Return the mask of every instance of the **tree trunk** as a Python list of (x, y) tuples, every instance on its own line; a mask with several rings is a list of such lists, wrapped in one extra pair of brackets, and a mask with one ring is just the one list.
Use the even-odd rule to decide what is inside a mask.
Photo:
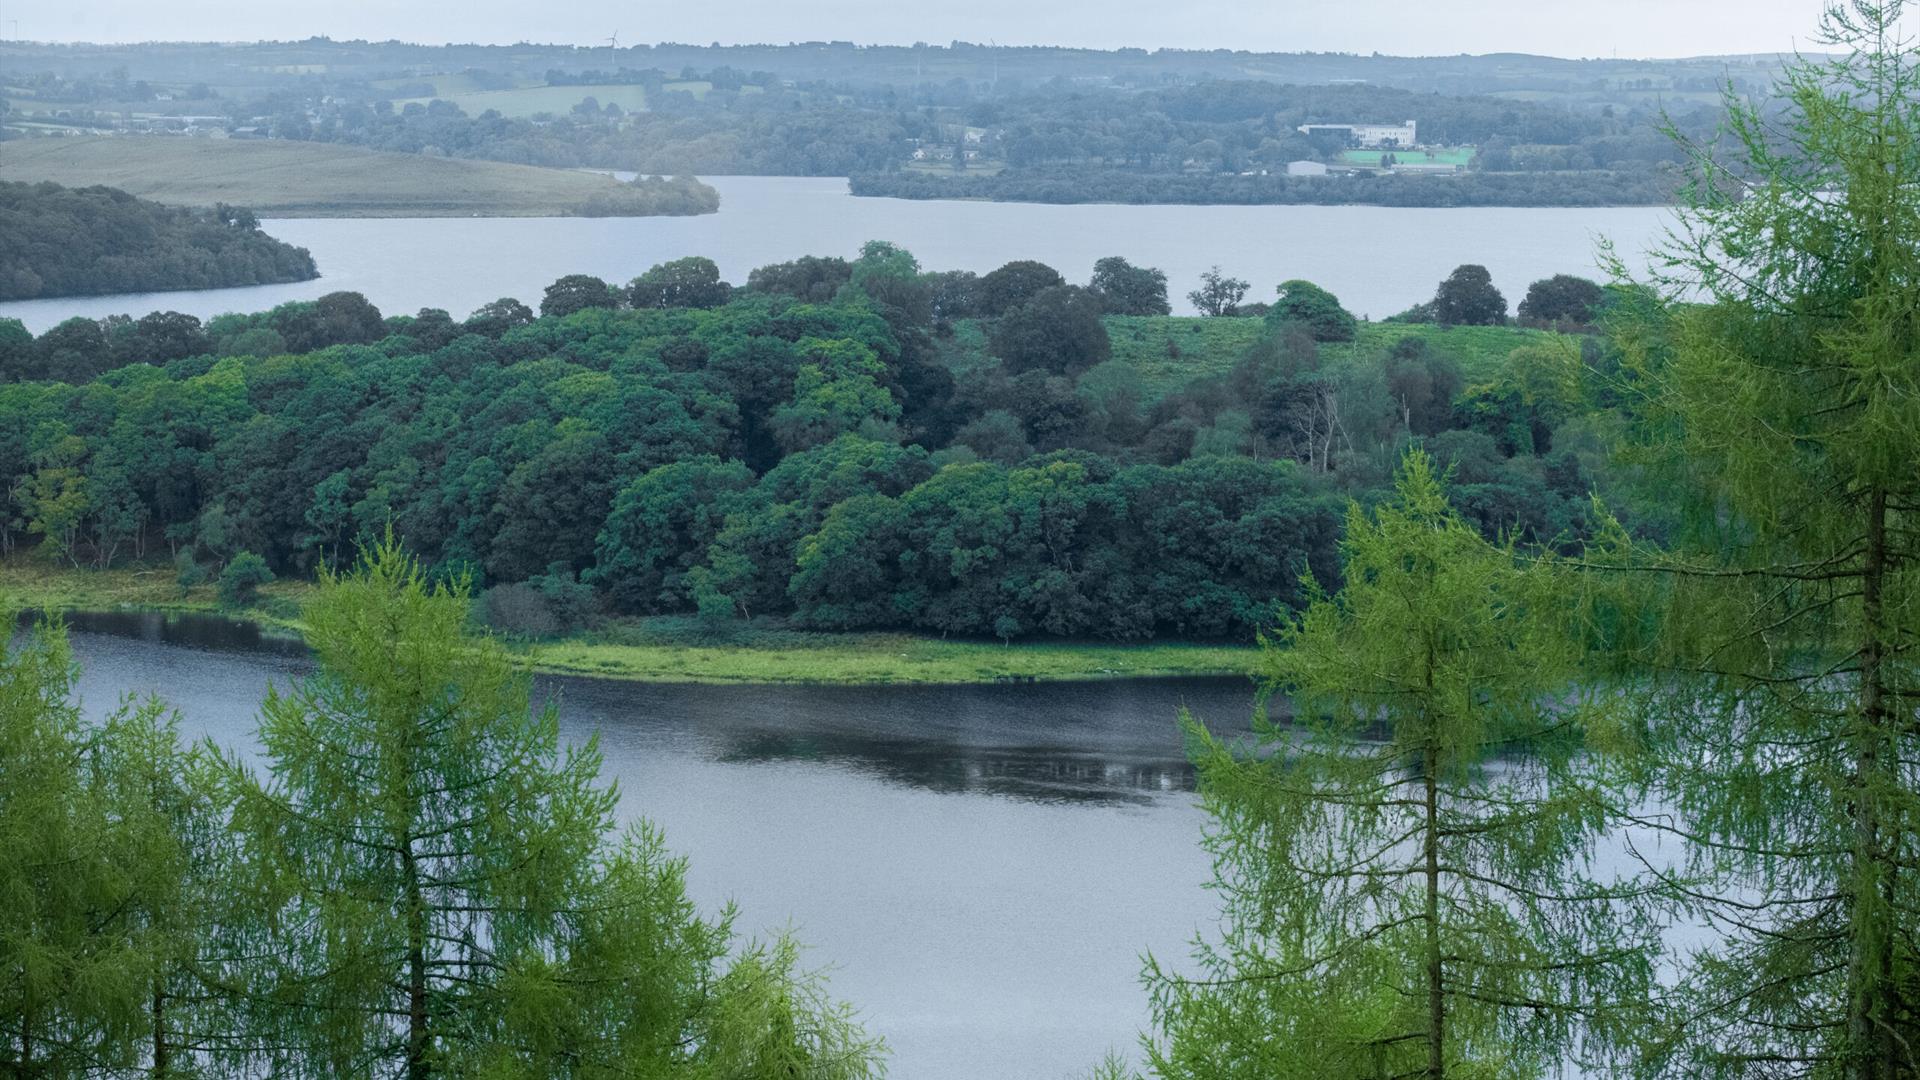
[(1887, 747), (1883, 594), (1887, 568), (1886, 534), (1887, 496), (1883, 489), (1875, 488), (1869, 499), (1865, 560), (1862, 572), (1862, 611), (1864, 630), (1861, 652), (1859, 716), (1854, 734), (1853, 869), (1850, 902), (1847, 1020), (1850, 1066), (1846, 1072), (1860, 1080), (1892, 1080), (1897, 1052), (1885, 1012), (1892, 995), (1891, 906), (1894, 870), (1881, 847), (1879, 788), (1898, 778), (1886, 776), (1894, 760)]
[(152, 1076), (157, 1080), (162, 1080), (170, 1073), (170, 1046), (166, 1038), (164, 1019), (164, 991), (161, 981), (155, 980), (151, 1001), (152, 1039)]
[(1429, 1080), (1442, 1080), (1445, 1074), (1445, 1008), (1442, 964), (1438, 926), (1438, 890), (1439, 880), (1437, 798), (1437, 754), (1430, 741), (1424, 755), (1426, 821), (1424, 831), (1425, 883), (1425, 915), (1429, 1013), (1428, 1038), (1429, 1055), (1427, 1073)]
[(430, 1038), (426, 984), (426, 914), (419, 887), (417, 866), (409, 842), (402, 855), (406, 883), (408, 930), (408, 1032), (406, 1074), (407, 1080), (427, 1080), (431, 1073), (428, 1057)]
[(20, 1028), (20, 1047), (21, 1051), (19, 1077), (26, 1078), (36, 1076), (39, 1072), (33, 1061), (34, 1045), (32, 1030), (33, 1019), (30, 1005), (22, 1014)]

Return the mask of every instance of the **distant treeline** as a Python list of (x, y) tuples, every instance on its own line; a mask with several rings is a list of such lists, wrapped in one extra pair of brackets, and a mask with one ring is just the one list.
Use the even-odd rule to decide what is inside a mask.
[[(57, 560), (101, 566), (163, 548), (181, 560), (183, 576), (257, 557), (278, 573), (306, 574), (391, 527), (439, 573), (475, 572), (496, 625), (539, 634), (582, 624), (601, 611), (626, 615), (697, 613), (715, 623), (768, 616), (818, 628), (905, 628), (980, 636), (1245, 637), (1303, 599), (1303, 575), (1334, 586), (1343, 500), (1383, 493), (1400, 447), (1419, 439), (1452, 469), (1462, 511), (1483, 530), (1548, 542), (1586, 534), (1591, 477), (1581, 453), (1554, 445), (1577, 410), (1540, 386), (1570, 339), (1506, 332), (1539, 345), (1469, 382), (1444, 330), (1399, 329), (1371, 347), (1333, 297), (1303, 282), (1287, 283), (1263, 320), (1244, 320), (1237, 352), (1181, 360), (1192, 369), (1171, 392), (1150, 388), (1140, 369), (1178, 354), (1117, 359), (1105, 312), (1133, 313), (1127, 329), (1178, 327), (1198, 351), (1227, 320), (1167, 319), (1164, 275), (1104, 259), (1086, 288), (1035, 262), (1013, 263), (990, 274), (923, 273), (908, 253), (876, 242), (857, 261), (812, 258), (761, 268), (737, 291), (703, 258), (660, 265), (623, 289), (583, 275), (555, 281), (535, 312), (505, 298), (460, 321), (434, 309), (390, 319), (352, 292), (206, 323), (170, 312), (108, 322), (74, 318), (36, 338), (0, 321), (0, 373), (35, 381), (0, 386), (0, 549), (36, 547)], [(1457, 322), (1504, 320), (1500, 303), (1435, 308)]]
[(1678, 174), (1651, 171), (1547, 173), (1465, 173), (1448, 176), (1374, 175), (1367, 173), (1318, 177), (1216, 173), (1147, 173), (1096, 167), (1053, 167), (1033, 170), (1010, 170), (994, 175), (942, 175), (923, 172), (896, 171), (852, 177), (854, 195), (917, 199), (971, 199), (1064, 204), (1094, 202), (1130, 203), (1368, 205), (1407, 207), (1578, 207), (1671, 204)]
[(108, 187), (69, 189), (55, 184), (0, 182), (0, 300), (132, 292), (216, 288), (308, 280), (319, 275), (310, 253), (265, 235), (251, 211), (224, 206), (209, 210), (163, 206)]
[[(915, 174), (892, 176), (920, 146), (951, 147), (961, 128), (974, 128), (982, 155), (1010, 166), (998, 180), (969, 181), (960, 194), (1036, 201), (1225, 202), (1369, 201), (1395, 205), (1594, 205), (1662, 202), (1672, 198), (1666, 167), (1679, 153), (1647, 114), (1580, 113), (1509, 100), (1428, 95), (1368, 86), (1291, 86), (1240, 80), (1131, 92), (1048, 86), (1015, 96), (977, 97), (965, 88), (859, 89), (824, 83), (790, 86), (723, 70), (702, 97), (666, 88), (660, 72), (623, 73), (650, 88), (646, 113), (585, 104), (543, 120), (467, 114), (448, 100), (394, 107), (387, 102), (347, 99), (316, 103), (294, 92), (257, 102), (275, 136), (563, 167), (599, 167), (663, 173), (864, 176), (861, 191), (916, 196), (934, 182)], [(1363, 199), (1241, 173), (1282, 170), (1293, 159), (1334, 160), (1344, 147), (1335, 139), (1302, 135), (1298, 125), (1339, 118), (1418, 119), (1423, 141), (1485, 146), (1490, 172), (1567, 172), (1567, 176), (1500, 177), (1450, 190), (1417, 186), (1414, 178), (1395, 178)], [(1678, 122), (1696, 126), (1713, 113), (1686, 113)]]
[[(963, 42), (886, 45), (842, 40), (750, 45), (671, 43), (563, 45), (528, 42), (500, 45), (352, 41), (311, 38), (299, 41), (86, 45), (15, 41), (10, 45), (9, 84), (33, 89), (35, 100), (110, 104), (146, 100), (159, 88), (196, 101), (217, 92), (223, 101), (272, 86), (311, 86), (337, 98), (400, 91), (462, 75), (482, 89), (543, 78), (551, 83), (630, 82), (649, 69), (686, 75), (732, 70), (778, 82), (827, 82), (850, 89), (891, 88), (905, 98), (925, 92), (1011, 96), (1058, 84), (1077, 89), (1140, 88), (1248, 78), (1251, 73), (1278, 84), (1388, 86), (1422, 93), (1526, 95), (1563, 108), (1632, 108), (1661, 91), (1672, 105), (1686, 93), (1715, 93), (1730, 82), (1743, 95), (1766, 85), (1780, 69), (1779, 55), (1710, 56), (1675, 60), (1558, 58), (1507, 53), (1475, 56), (1411, 57), (1349, 53), (1287, 53), (1224, 49), (1129, 48), (1112, 50)], [(396, 85), (394, 72), (422, 73)]]
[(350, 144), (397, 152), (442, 152), (450, 156), (566, 168), (600, 168), (664, 174), (840, 176), (889, 168), (910, 155), (913, 138), (935, 136), (939, 126), (933, 120), (839, 102), (833, 95), (790, 92), (744, 95), (720, 92), (704, 103), (683, 92), (658, 94), (649, 112), (623, 112), (616, 106), (543, 118), (505, 117), (491, 111), (472, 117), (447, 100), (392, 109), (385, 102), (324, 105), (313, 120), (300, 98), (288, 96), (261, 105), (276, 112), (269, 129), (274, 137)]

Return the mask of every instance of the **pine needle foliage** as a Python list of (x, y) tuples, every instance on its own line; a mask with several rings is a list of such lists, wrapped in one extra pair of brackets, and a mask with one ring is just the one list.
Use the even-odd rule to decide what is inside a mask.
[(1415, 450), (1401, 468), (1394, 498), (1371, 512), (1350, 511), (1344, 550), (1345, 587), (1287, 623), (1266, 651), (1266, 678), (1294, 704), (1291, 725), (1257, 718), (1254, 747), (1229, 746), (1189, 719), (1224, 910), (1221, 937), (1198, 947), (1199, 977), (1180, 977), (1148, 962), (1159, 1037), (1148, 1048), (1157, 1075), (1177, 1077), (1546, 1077), (1568, 1061), (1619, 1062), (1629, 1054), (1653, 980), (1654, 930), (1635, 885), (1589, 874), (1589, 854), (1613, 799), (1601, 759), (1586, 750), (1585, 713), (1572, 695), (1581, 642), (1557, 601), (1555, 573), (1486, 542), (1452, 510), (1428, 458)]
[[(206, 930), (189, 896), (194, 885), (190, 846), (166, 803), (189, 786), (171, 719), (153, 702), (127, 702), (98, 726), (83, 721), (74, 690), (74, 670), (63, 627), (45, 620), (16, 636), (17, 613), (0, 609), (0, 1073), (25, 1078), (168, 1073), (147, 1067), (173, 1045), (185, 1020), (155, 995), (177, 985), (182, 959), (197, 952)], [(146, 780), (160, 777), (169, 795), (158, 801)]]
[(1674, 813), (1644, 822), (1685, 838), (1691, 864), (1667, 879), (1673, 898), (1721, 939), (1687, 966), (1672, 1024), (1643, 1066), (1648, 1075), (1876, 1079), (1920, 1075), (1920, 724), (1920, 667), (1920, 251), (1920, 52), (1898, 34), (1904, 3), (1855, 0), (1828, 6), (1822, 41), (1835, 55), (1793, 63), (1771, 105), (1727, 101), (1732, 119), (1724, 145), (1695, 147), (1696, 177), (1659, 275), (1670, 297), (1625, 334), (1640, 437), (1630, 455), (1660, 478), (1673, 504), (1687, 509), (1678, 550), (1637, 554), (1663, 609), (1659, 629), (1629, 661), (1659, 675), (1646, 715), (1661, 774), (1657, 803)]
[[(250, 1006), (263, 1066), (276, 1076), (683, 1078), (782, 1076), (837, 1080), (878, 1076), (880, 1048), (789, 961), (789, 944), (734, 955), (730, 916), (703, 920), (685, 894), (685, 863), (668, 855), (659, 836), (642, 825), (609, 844), (617, 793), (600, 784), (597, 740), (566, 744), (553, 706), (534, 707), (530, 680), (495, 641), (467, 636), (467, 585), (431, 585), (391, 537), (367, 550), (350, 573), (325, 573), (304, 615), (317, 672), (264, 703), (259, 734), (268, 768), (262, 779), (230, 762), (254, 903), (269, 916), (273, 949)], [(730, 1067), (773, 1054), (793, 1067), (772, 1072)]]

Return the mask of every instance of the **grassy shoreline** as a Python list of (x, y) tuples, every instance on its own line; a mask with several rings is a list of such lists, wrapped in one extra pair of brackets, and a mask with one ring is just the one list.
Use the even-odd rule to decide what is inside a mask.
[[(509, 643), (539, 673), (642, 682), (734, 684), (899, 685), (954, 685), (1017, 681), (1087, 681), (1151, 677), (1246, 675), (1254, 668), (1258, 651), (1251, 646), (1166, 642), (1137, 645), (1079, 642), (998, 643), (946, 640), (913, 634), (788, 632), (775, 635), (746, 634), (734, 642), (697, 639), (678, 629), (684, 619), (616, 624), (604, 631), (536, 643)], [(264, 587), (259, 603), (240, 611), (220, 607), (211, 584), (180, 591), (171, 568), (135, 568), (104, 571), (80, 570), (14, 560), (0, 563), (0, 607), (60, 611), (153, 611), (218, 615), (247, 619), (297, 635), (300, 604), (311, 585), (283, 580)]]

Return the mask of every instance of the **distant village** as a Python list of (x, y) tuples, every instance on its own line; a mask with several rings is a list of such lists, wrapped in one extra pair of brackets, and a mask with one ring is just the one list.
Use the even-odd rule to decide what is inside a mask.
[[(1478, 152), (1474, 146), (1431, 146), (1421, 143), (1417, 120), (1407, 120), (1398, 124), (1317, 122), (1299, 125), (1295, 130), (1302, 135), (1339, 148), (1326, 159), (1296, 159), (1280, 167), (1248, 170), (1240, 174), (1263, 176), (1278, 173), (1294, 177), (1335, 177), (1354, 174), (1454, 175), (1467, 169)], [(946, 124), (936, 139), (914, 140), (907, 167), (942, 171), (996, 171), (1006, 165), (1000, 134), (988, 128)], [(1208, 163), (1193, 159), (1186, 163), (1189, 172), (1208, 172)]]

